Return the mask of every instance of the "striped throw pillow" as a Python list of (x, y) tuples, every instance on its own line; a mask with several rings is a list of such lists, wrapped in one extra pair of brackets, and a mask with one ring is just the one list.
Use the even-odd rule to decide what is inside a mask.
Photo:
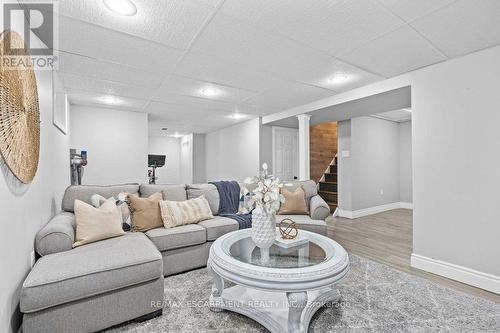
[(169, 200), (160, 201), (160, 207), (163, 223), (165, 228), (171, 228), (183, 225), (197, 223), (201, 221), (213, 218), (213, 216), (209, 204), (203, 194), (202, 196), (192, 199), (184, 201), (167, 201)]

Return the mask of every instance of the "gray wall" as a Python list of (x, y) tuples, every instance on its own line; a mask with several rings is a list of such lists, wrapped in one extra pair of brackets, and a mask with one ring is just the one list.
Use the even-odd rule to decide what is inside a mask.
[(400, 165), (399, 163), (400, 189), (400, 202), (413, 203), (412, 194), (413, 190), (412, 185), (412, 133), (411, 128), (412, 124), (411, 121), (399, 123), (399, 157)]
[(338, 142), (338, 172), (337, 176), (338, 188), (338, 207), (344, 210), (352, 211), (352, 172), (351, 159), (348, 157), (342, 157), (343, 152), (351, 152), (351, 120), (337, 122)]
[(136, 182), (140, 183), (147, 182), (148, 128), (148, 115), (143, 113), (86, 106), (73, 106), (71, 113), (72, 118), (71, 127), (71, 148), (88, 150), (88, 164), (85, 168), (82, 183), (103, 185)]
[[(39, 101), (40, 121), (40, 153), (37, 173), (31, 184), (27, 185), (21, 184), (13, 175), (0, 156), (0, 200), (1, 211), (0, 224), (1, 228), (0, 241), (0, 332), (17, 332), (21, 323), (21, 316), (19, 310), (19, 295), (21, 286), (30, 269), (30, 258), (33, 250), (35, 234), (44, 225), (60, 210), (62, 195), (70, 181), (69, 168), (69, 134), (65, 135), (53, 125), (53, 109), (52, 72), (47, 70), (40, 70), (35, 73), (36, 77)], [(22, 35), (23, 31), (17, 31)]]
[(260, 161), (261, 166), (264, 162), (268, 164), (268, 170), (273, 170), (272, 161), (273, 156), (272, 145), (272, 126), (266, 125), (260, 125), (260, 138), (259, 136), (260, 143), (260, 149), (259, 153)]
[(165, 166), (156, 169), (157, 181), (158, 184), (177, 184), (181, 183), (180, 170), (181, 169), (180, 162), (180, 139), (171, 137), (161, 136), (149, 136), (149, 147), (148, 154), (166, 155)]
[(414, 212), (413, 251), (417, 254), (463, 266), (500, 277), (500, 194), (499, 152), (500, 144), (500, 115), (498, 111), (500, 103), (500, 46), (417, 71), (410, 75), (412, 86), (413, 144)]
[(207, 181), (206, 179), (205, 148), (205, 134), (193, 134), (193, 183), (203, 183)]
[[(497, 110), (500, 103), (498, 88), (500, 84), (500, 46), (498, 46), (418, 70), (364, 87), (356, 96), (363, 97), (396, 87), (411, 86), (412, 116), (413, 214), (413, 253), (500, 277), (500, 267), (498, 258), (500, 253), (500, 206), (499, 201), (500, 175), (498, 171), (500, 163), (500, 133), (498, 129), (500, 114)], [(439, 274), (443, 271), (433, 270)]]
[[(338, 122), (339, 168), (338, 180), (339, 186), (339, 207), (343, 210), (352, 211), (399, 202), (411, 202), (412, 182), (411, 167), (411, 122), (399, 123), (372, 117), (359, 117), (346, 121)], [(349, 157), (343, 156), (342, 151), (349, 151)]]
[(352, 186), (353, 210), (357, 210), (396, 202), (399, 202), (399, 130), (398, 123), (371, 117), (360, 117), (351, 119), (351, 148)]
[(260, 118), (255, 118), (236, 125), (206, 134), (205, 138), (206, 170), (206, 177), (208, 181), (229, 180), (243, 181), (247, 177), (256, 175), (259, 170), (260, 156)]

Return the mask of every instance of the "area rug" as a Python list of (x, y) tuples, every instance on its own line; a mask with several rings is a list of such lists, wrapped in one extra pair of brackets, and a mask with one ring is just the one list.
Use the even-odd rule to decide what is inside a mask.
[[(348, 275), (338, 286), (341, 296), (340, 302), (327, 305), (318, 311), (311, 321), (309, 332), (490, 332), (500, 332), (500, 304), (446, 288), (422, 278), (407, 274), (378, 263), (350, 254), (351, 269)], [(211, 280), (205, 268), (165, 278), (165, 306), (162, 316), (140, 323), (131, 323), (111, 328), (108, 332), (254, 332), (268, 332), (261, 325), (243, 316), (227, 311), (217, 313), (210, 311), (207, 305), (211, 287)]]

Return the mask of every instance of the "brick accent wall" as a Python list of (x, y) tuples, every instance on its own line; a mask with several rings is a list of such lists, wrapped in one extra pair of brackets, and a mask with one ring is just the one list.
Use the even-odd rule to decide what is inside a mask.
[(337, 122), (332, 122), (330, 123), (326, 123), (315, 125), (310, 127), (310, 175), (312, 180), (318, 182), (321, 178), (333, 159), (337, 151)]

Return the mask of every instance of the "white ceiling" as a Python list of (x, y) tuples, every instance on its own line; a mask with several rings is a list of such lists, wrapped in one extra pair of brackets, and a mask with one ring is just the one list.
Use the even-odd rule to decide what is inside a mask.
[[(151, 135), (160, 134), (162, 127), (168, 127), (170, 133), (209, 132), (256, 116), (265, 115), (303, 104), (435, 63), (500, 44), (500, 0), (253, 0), (133, 0), (138, 9), (137, 15), (130, 17), (117, 15), (106, 8), (101, 0), (61, 0), (59, 6), (61, 16), (59, 24), (60, 74), (73, 104), (93, 105), (150, 113)], [(217, 96), (205, 97), (200, 91), (208, 87), (217, 90)], [(335, 75), (347, 76), (343, 82), (332, 83), (329, 79)], [(236, 119), (230, 117), (235, 111), (246, 116)]]
[(372, 116), (378, 118), (379, 118), (396, 122), (403, 122), (411, 120), (412, 116), (411, 111), (410, 109), (399, 109), (401, 110), (386, 111), (388, 112), (379, 113)]

